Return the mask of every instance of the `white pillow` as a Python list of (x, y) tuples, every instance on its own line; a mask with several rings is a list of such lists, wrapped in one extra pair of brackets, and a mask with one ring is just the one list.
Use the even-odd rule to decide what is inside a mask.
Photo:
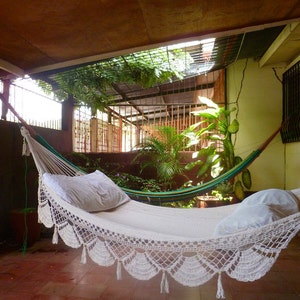
[(297, 201), (292, 193), (286, 190), (274, 189), (268, 189), (256, 193), (246, 198), (233, 213), (220, 221), (215, 228), (215, 235), (219, 236), (236, 233), (245, 230), (262, 226), (287, 216), (299, 212), (298, 201)]
[(130, 199), (128, 195), (123, 191), (109, 178), (104, 174), (98, 170), (90, 174), (78, 176), (55, 175), (47, 173), (43, 174), (43, 180), (46, 185), (52, 189), (65, 201), (73, 205), (89, 212), (108, 210), (119, 206), (129, 201)]
[(246, 230), (260, 227), (267, 224), (285, 217), (285, 215), (279, 211), (278, 211), (267, 205), (259, 205), (246, 207), (236, 210), (230, 215), (220, 221), (217, 225), (214, 232), (215, 236), (219, 236), (231, 234), (240, 232)]
[(268, 190), (263, 190), (256, 193), (250, 196), (243, 200), (238, 209), (243, 209), (241, 208), (262, 204), (267, 205), (283, 213), (287, 216), (299, 212), (298, 201), (294, 195), (290, 191), (278, 189), (266, 189)]

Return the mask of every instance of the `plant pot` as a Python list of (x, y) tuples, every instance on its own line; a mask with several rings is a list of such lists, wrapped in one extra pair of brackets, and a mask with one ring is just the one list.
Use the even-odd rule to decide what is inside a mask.
[(216, 199), (218, 200), (206, 200), (202, 202), (204, 202), (203, 207), (217, 207), (231, 204), (229, 200), (222, 200)]
[(197, 202), (197, 207), (199, 208), (216, 207), (221, 206), (228, 205), (232, 202), (228, 200), (221, 200), (213, 196), (199, 196)]
[[(37, 209), (33, 208), (28, 208), (26, 209), (15, 209), (10, 212), (10, 223), (13, 233), (14, 238), (18, 245), (22, 245), (27, 239), (27, 247), (32, 246), (40, 237), (41, 226), (38, 222), (38, 216)], [(27, 233), (25, 232), (27, 228)]]

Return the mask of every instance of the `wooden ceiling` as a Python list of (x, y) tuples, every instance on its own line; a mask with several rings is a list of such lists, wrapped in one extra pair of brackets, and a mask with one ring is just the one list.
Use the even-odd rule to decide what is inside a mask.
[(0, 0), (0, 77), (4, 78), (9, 73), (19, 76), (27, 74), (34, 74), (95, 61), (122, 54), (126, 54), (138, 50), (147, 49), (180, 41), (186, 41), (201, 37), (217, 37), (253, 31), (289, 23), (300, 19), (300, 9), (299, 0), (276, 1), (272, 0), (254, 1), (229, 0), (225, 1), (175, 0), (97, 0), (90, 1), (70, 0), (51, 1), (49, 2), (37, 0)]

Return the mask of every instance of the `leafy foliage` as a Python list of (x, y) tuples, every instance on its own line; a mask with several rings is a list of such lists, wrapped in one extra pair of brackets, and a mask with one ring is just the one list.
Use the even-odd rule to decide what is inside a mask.
[(174, 127), (168, 126), (158, 126), (154, 128), (157, 130), (150, 136), (145, 139), (139, 146), (141, 149), (136, 156), (135, 159), (136, 160), (146, 156), (147, 160), (141, 162), (141, 166), (142, 172), (145, 168), (150, 167), (156, 169), (157, 173), (158, 180), (163, 186), (166, 191), (171, 187), (174, 176), (182, 173), (184, 169), (181, 165), (180, 160), (180, 153), (186, 146), (186, 138), (182, 134), (178, 133)]
[[(161, 204), (163, 206), (177, 208), (189, 208), (196, 207), (197, 205), (197, 197), (195, 197), (189, 200), (177, 201), (169, 202), (165, 202)], [(185, 182), (183, 186), (180, 188), (184, 188), (192, 186), (192, 182), (190, 179), (189, 181)]]
[[(237, 119), (230, 120), (230, 114), (236, 110), (236, 107), (229, 110), (224, 107), (220, 107), (211, 100), (206, 98), (201, 97), (202, 102), (207, 105), (208, 109), (193, 112), (196, 116), (203, 117), (201, 121), (189, 127), (183, 134), (190, 139), (189, 144), (190, 145), (198, 144), (201, 140), (205, 140), (209, 141), (208, 146), (198, 151), (198, 157), (206, 157), (206, 161), (199, 160), (186, 166), (190, 169), (196, 166), (199, 166), (198, 176), (202, 175), (210, 169), (212, 177), (216, 177), (232, 168), (242, 160), (240, 157), (235, 155), (232, 136), (238, 132), (239, 128), (239, 123)], [(244, 199), (244, 188), (249, 189), (251, 188), (251, 176), (249, 170), (245, 169), (242, 174), (242, 177), (238, 175), (234, 180), (234, 192), (239, 199)], [(223, 150), (221, 151), (218, 150), (218, 142)], [(230, 189), (228, 181), (225, 186)], [(225, 185), (225, 183), (222, 188), (220, 185), (220, 191)], [(227, 193), (223, 193), (224, 196)]]
[(120, 187), (128, 188), (131, 189), (144, 191), (149, 192), (157, 192), (161, 191), (161, 189), (159, 183), (154, 179), (146, 179), (130, 174), (126, 173), (122, 172), (124, 173), (109, 174), (108, 176)]
[(189, 64), (193, 59), (187, 56), (182, 50), (178, 49), (168, 53), (163, 47), (158, 49), (140, 52), (134, 54), (112, 58), (95, 64), (82, 67), (69, 71), (53, 75), (51, 79), (54, 81), (57, 86), (54, 90), (44, 82), (40, 81), (39, 84), (46, 92), (52, 91), (57, 95), (59, 99), (64, 100), (67, 94), (72, 94), (77, 104), (84, 104), (92, 108), (94, 112), (98, 109), (102, 110), (112, 101), (110, 91), (116, 83), (133, 83), (138, 84), (145, 88), (154, 86), (155, 84), (164, 83), (175, 78), (181, 79), (183, 75), (183, 67)]
[(138, 190), (152, 192), (162, 191), (159, 184), (155, 179), (147, 179), (124, 172), (115, 171), (119, 168), (117, 167), (112, 171), (108, 171), (109, 166), (102, 162), (100, 158), (93, 158), (88, 155), (84, 153), (73, 152), (69, 155), (68, 159), (80, 167), (80, 169), (88, 173), (92, 173), (96, 170), (100, 170), (120, 187), (128, 188)]

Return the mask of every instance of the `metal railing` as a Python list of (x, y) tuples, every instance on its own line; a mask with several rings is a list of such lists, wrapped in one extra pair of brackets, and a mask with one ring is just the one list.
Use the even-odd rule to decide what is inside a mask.
[[(61, 128), (61, 118), (62, 104), (53, 97), (48, 96), (44, 94), (32, 85), (30, 89), (17, 84), (19, 83), (15, 83), (10, 86), (9, 102), (15, 109), (21, 117), (25, 120), (27, 124), (35, 126), (60, 130)], [(19, 122), (16, 116), (9, 111), (8, 111), (6, 116), (6, 120), (12, 122)], [(0, 90), (3, 90), (3, 84), (0, 80)]]
[[(128, 122), (131, 116), (127, 114), (125, 119), (119, 116), (121, 115), (104, 112), (98, 113), (97, 117), (92, 117), (90, 109), (86, 107), (82, 106), (75, 108), (73, 118), (73, 150), (76, 152), (126, 152), (135, 150), (146, 137), (155, 133), (157, 126), (171, 126), (177, 129), (178, 132), (181, 132), (191, 125), (199, 121), (200, 118), (188, 113), (188, 117), (182, 117), (174, 118), (172, 112), (169, 118), (161, 119), (158, 115), (158, 118), (147, 119), (138, 123)], [(177, 109), (176, 105), (167, 107), (170, 112)], [(197, 145), (193, 148), (188, 150), (197, 150)], [(188, 105), (187, 109), (191, 109), (190, 105)]]

